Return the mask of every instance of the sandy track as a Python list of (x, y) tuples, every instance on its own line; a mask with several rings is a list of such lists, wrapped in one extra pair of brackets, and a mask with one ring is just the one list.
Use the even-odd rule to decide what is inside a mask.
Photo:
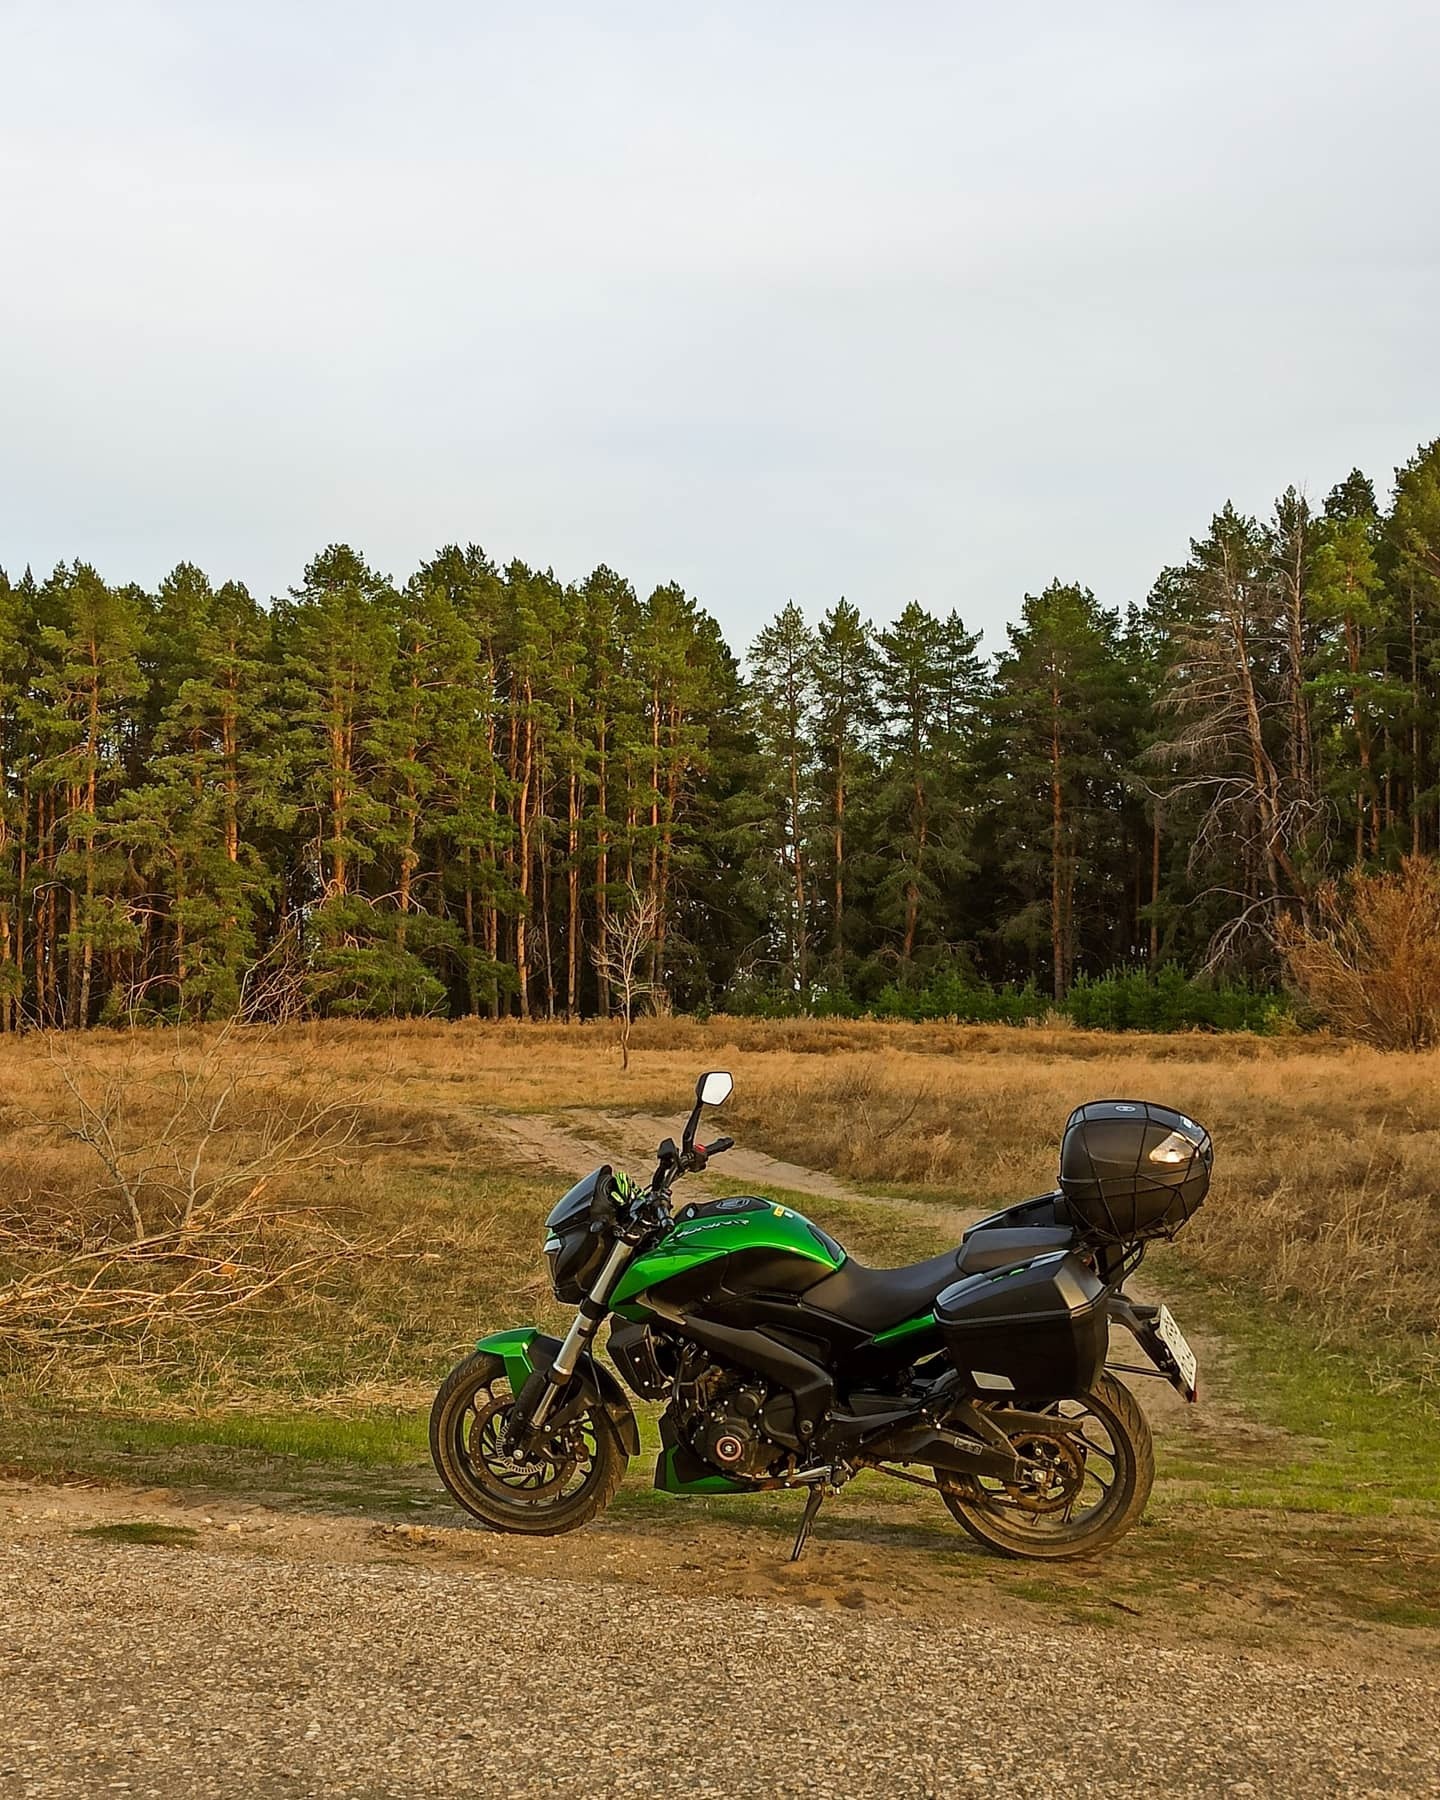
[(662, 1595), (503, 1572), (305, 1562), (241, 1551), (205, 1554), (50, 1537), (0, 1540), (0, 1793), (19, 1796), (529, 1795), (933, 1794), (1440, 1795), (1433, 1689), (1412, 1680), (1359, 1678), (1207, 1654), (1182, 1653), (1077, 1630), (1058, 1635)]
[[(654, 1165), (656, 1146), (667, 1136), (678, 1137), (682, 1119), (640, 1114), (619, 1114), (589, 1109), (551, 1117), (534, 1114), (489, 1114), (488, 1120), (528, 1155), (566, 1173), (582, 1174), (605, 1162), (617, 1163), (637, 1178), (648, 1179)], [(865, 1206), (880, 1206), (895, 1215), (919, 1219), (939, 1231), (952, 1230), (956, 1238), (981, 1215), (981, 1211), (867, 1193), (830, 1174), (769, 1156), (762, 1151), (738, 1144), (711, 1164), (710, 1174), (685, 1176), (685, 1194), (711, 1192), (714, 1176), (729, 1182), (754, 1183), (761, 1194), (777, 1189)], [(717, 1125), (711, 1135), (721, 1135)]]

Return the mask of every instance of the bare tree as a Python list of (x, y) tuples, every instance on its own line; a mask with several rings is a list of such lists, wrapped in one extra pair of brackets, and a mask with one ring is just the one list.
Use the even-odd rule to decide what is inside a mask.
[(1244, 881), (1238, 912), (1211, 941), (1211, 965), (1228, 955), (1239, 935), (1259, 925), (1268, 931), (1288, 909), (1307, 917), (1313, 888), (1307, 863), (1324, 820), (1314, 784), (1312, 748), (1303, 688), (1304, 534), (1308, 519), (1297, 496), (1288, 494), (1279, 505), (1276, 525), (1265, 530), (1228, 507), (1213, 521), (1209, 537), (1192, 545), (1192, 562), (1171, 574), (1172, 594), (1180, 601), (1169, 629), (1168, 668), (1160, 702), (1176, 727), (1149, 755), (1170, 776), (1155, 798), (1171, 803), (1188, 796), (1200, 804), (1191, 851), (1192, 868), (1236, 858)]
[(658, 929), (660, 910), (657, 897), (631, 883), (625, 907), (608, 915), (592, 960), (602, 985), (608, 986), (621, 1020), (622, 1069), (628, 1070), (630, 1037), (636, 1000), (654, 991), (654, 983), (641, 974)]

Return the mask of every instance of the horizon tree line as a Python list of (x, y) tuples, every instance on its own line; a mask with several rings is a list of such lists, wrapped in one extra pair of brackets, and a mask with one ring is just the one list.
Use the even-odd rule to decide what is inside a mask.
[(234, 1011), (255, 968), (289, 967), (320, 1011), (372, 1017), (422, 1012), (568, 1019), (612, 1010), (605, 940), (615, 915), (643, 899), (653, 916), (644, 983), (659, 1006), (823, 1005), (957, 972), (975, 983), (1034, 983), (1062, 1000), (1078, 976), (1124, 967), (1273, 975), (1279, 920), (1308, 920), (1327, 877), (1440, 849), (1440, 439), (1400, 468), (1387, 507), (1357, 469), (1317, 507), (1291, 487), (1262, 521), (1225, 506), (1147, 597), (1121, 614), (1072, 581), (1027, 596), (994, 657), (954, 610), (939, 616), (915, 601), (878, 627), (842, 597), (814, 625), (790, 602), (760, 631), (741, 665), (711, 616), (674, 583), (645, 596), (604, 565), (579, 582), (452, 544), (397, 584), (344, 544), (329, 546), (271, 606), (183, 561), (154, 590), (110, 584), (84, 562), (0, 580), (0, 1029), (74, 1027), (131, 1017), (208, 1016)]

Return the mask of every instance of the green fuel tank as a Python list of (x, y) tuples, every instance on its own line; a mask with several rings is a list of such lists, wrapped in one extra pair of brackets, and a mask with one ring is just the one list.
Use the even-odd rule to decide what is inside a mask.
[(704, 1265), (722, 1258), (737, 1259), (746, 1286), (801, 1293), (841, 1266), (847, 1253), (831, 1236), (795, 1210), (758, 1197), (735, 1197), (682, 1207), (667, 1235), (628, 1266), (611, 1296), (611, 1308), (628, 1316), (640, 1316), (645, 1309), (643, 1296), (652, 1291), (663, 1300), (667, 1283), (678, 1283)]

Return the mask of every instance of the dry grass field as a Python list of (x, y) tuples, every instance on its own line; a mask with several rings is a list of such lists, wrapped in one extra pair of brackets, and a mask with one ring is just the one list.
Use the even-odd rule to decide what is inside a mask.
[[(1073, 1105), (1103, 1095), (1154, 1098), (1182, 1107), (1209, 1124), (1218, 1145), (1213, 1194), (1177, 1250), (1190, 1270), (1300, 1311), (1328, 1340), (1400, 1360), (1423, 1381), (1435, 1379), (1440, 1316), (1440, 1055), (1383, 1054), (1319, 1038), (1121, 1037), (1079, 1031), (717, 1019), (638, 1022), (630, 1070), (622, 1072), (606, 1027), (306, 1024), (262, 1034), (97, 1033), (71, 1040), (0, 1039), (0, 1233), (0, 1266), (18, 1271), (106, 1221), (123, 1237), (125, 1200), (103, 1145), (72, 1134), (99, 1114), (135, 1170), (159, 1142), (170, 1161), (262, 1174), (266, 1213), (259, 1247), (236, 1272), (234, 1304), (196, 1322), (160, 1319), (141, 1330), (82, 1312), (68, 1333), (24, 1346), (24, 1367), (93, 1361), (97, 1347), (117, 1381), (125, 1368), (186, 1366), (211, 1387), (261, 1376), (246, 1346), (265, 1339), (284, 1387), (401, 1380), (493, 1306), (506, 1316), (540, 1303), (534, 1243), (547, 1173), (528, 1169), (496, 1122), (512, 1114), (679, 1114), (700, 1067), (729, 1066), (738, 1084), (724, 1120), (741, 1142), (873, 1189), (969, 1209), (995, 1207), (1050, 1186), (1062, 1124)], [(162, 1143), (185, 1079), (226, 1100), (218, 1130)], [(921, 1255), (923, 1232), (861, 1215), (847, 1222), (858, 1254)], [(299, 1149), (260, 1168), (278, 1121), (293, 1129)], [(246, 1305), (242, 1274), (256, 1268), (281, 1275)], [(349, 1366), (329, 1369), (320, 1344), (344, 1339)], [(14, 1318), (0, 1301), (0, 1345), (16, 1350)]]
[[(276, 1032), (0, 1040), (0, 1473), (127, 1482), (104, 1516), (133, 1517), (123, 1493), (165, 1485), (175, 1521), (207, 1531), (223, 1495), (317, 1508), (375, 1521), (375, 1555), (502, 1556), (508, 1567), (706, 1592), (970, 1615), (1025, 1603), (1066, 1621), (1341, 1655), (1350, 1631), (1400, 1635), (1406, 1656), (1440, 1657), (1440, 1116), (1440, 1056), (1382, 1055), (1322, 1039), (1120, 1038), (1063, 1030), (737, 1021), (642, 1020), (626, 1072), (605, 1027), (298, 1024)], [(424, 1418), (436, 1381), (483, 1329), (530, 1320), (562, 1324), (540, 1268), (540, 1222), (572, 1171), (608, 1152), (639, 1174), (662, 1121), (680, 1121), (697, 1071), (730, 1067), (737, 1087), (721, 1118), (742, 1146), (801, 1165), (773, 1183), (868, 1262), (906, 1262), (954, 1241), (962, 1218), (1048, 1187), (1066, 1114), (1085, 1098), (1141, 1095), (1181, 1106), (1209, 1124), (1219, 1147), (1213, 1196), (1181, 1240), (1145, 1266), (1201, 1346), (1207, 1402), (1186, 1410), (1154, 1384), (1161, 1473), (1144, 1527), (1103, 1565), (1037, 1573), (965, 1552), (916, 1491), (861, 1479), (836, 1502), (825, 1542), (797, 1581), (778, 1558), (793, 1521), (793, 1496), (673, 1503), (652, 1495), (643, 1457), (604, 1524), (546, 1550), (458, 1533), (424, 1456)], [(174, 1229), (190, 1205), (203, 1229), (179, 1255)], [(133, 1200), (158, 1254), (135, 1260)], [(720, 1161), (715, 1185), (763, 1185)], [(101, 1257), (93, 1289), (75, 1275), (85, 1255)]]

